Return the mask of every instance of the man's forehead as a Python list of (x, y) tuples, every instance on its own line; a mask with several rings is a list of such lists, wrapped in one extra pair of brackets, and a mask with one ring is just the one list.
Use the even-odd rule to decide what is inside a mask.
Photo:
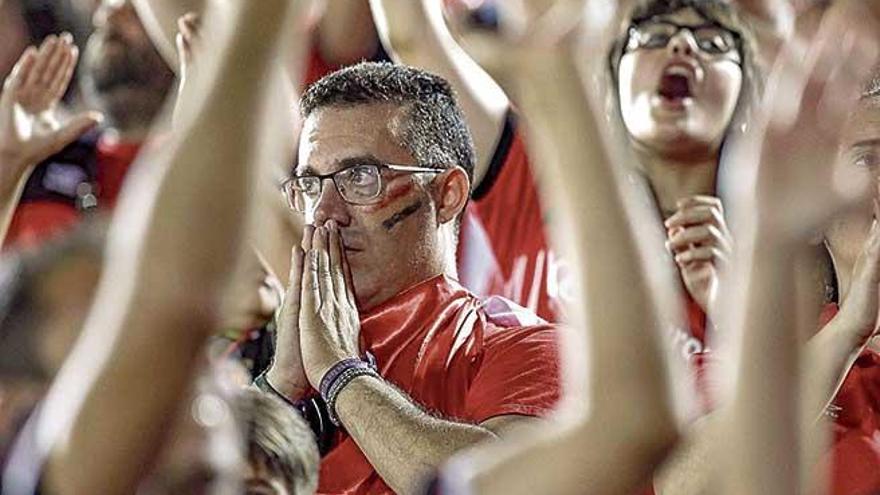
[(855, 145), (859, 143), (871, 141), (880, 141), (880, 99), (874, 98), (860, 101), (847, 123), (847, 128), (844, 134), (848, 137), (843, 141), (848, 145)]
[(390, 103), (325, 107), (312, 112), (304, 122), (299, 150), (298, 172), (307, 168), (329, 172), (328, 168), (346, 159), (370, 156), (383, 161), (410, 163), (412, 157), (403, 145), (403, 138), (406, 113), (401, 105)]

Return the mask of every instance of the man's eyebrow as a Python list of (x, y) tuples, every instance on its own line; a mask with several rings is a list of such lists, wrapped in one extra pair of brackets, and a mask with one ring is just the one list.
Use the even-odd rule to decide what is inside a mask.
[[(344, 158), (337, 162), (335, 167), (333, 169), (334, 172), (348, 168), (357, 165), (369, 164), (374, 165), (380, 165), (384, 163), (372, 154), (368, 154)], [(315, 176), (320, 175), (315, 168), (309, 165), (307, 165), (299, 170), (294, 171), (294, 176), (301, 176), (310, 175)]]
[(853, 143), (850, 147), (850, 149), (861, 148), (866, 148), (871, 147), (880, 146), (880, 137), (876, 138), (868, 139)]
[(371, 154), (366, 154), (368, 155), (363, 155), (351, 157), (346, 158), (338, 162), (338, 170), (361, 164), (370, 164), (377, 165), (383, 163), (378, 158)]

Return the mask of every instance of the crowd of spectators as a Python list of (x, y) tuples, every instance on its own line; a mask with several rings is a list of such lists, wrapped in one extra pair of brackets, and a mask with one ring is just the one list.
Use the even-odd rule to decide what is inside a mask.
[(67, 494), (426, 494), (879, 495), (880, 491), (880, 147), (880, 1), (857, 0), (0, 0), (0, 404), (0, 495)]

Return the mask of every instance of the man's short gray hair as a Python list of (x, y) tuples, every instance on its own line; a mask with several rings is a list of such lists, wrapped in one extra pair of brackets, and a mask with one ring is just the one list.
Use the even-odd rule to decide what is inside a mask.
[(369, 104), (394, 103), (408, 108), (401, 144), (411, 152), (421, 166), (433, 168), (448, 168), (458, 166), (464, 169), (473, 184), (473, 173), (475, 162), (475, 151), (471, 135), (449, 82), (442, 78), (411, 67), (386, 63), (363, 62), (343, 69), (326, 76), (309, 87), (301, 99), (301, 111), (304, 119), (322, 107), (342, 107)]

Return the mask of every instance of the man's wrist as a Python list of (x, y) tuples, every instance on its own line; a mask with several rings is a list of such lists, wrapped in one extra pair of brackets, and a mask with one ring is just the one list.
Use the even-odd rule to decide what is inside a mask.
[(294, 401), (302, 397), (308, 389), (308, 384), (304, 381), (294, 379), (286, 377), (286, 372), (283, 370), (288, 370), (293, 367), (280, 365), (274, 362), (273, 365), (262, 375), (267, 382), (277, 391), (282, 395), (289, 400)]
[(336, 425), (340, 424), (335, 408), (340, 393), (355, 379), (363, 376), (377, 378), (381, 378), (378, 372), (375, 358), (368, 352), (365, 358), (349, 358), (339, 361), (324, 373), (319, 384), (319, 392), (326, 404), (330, 420)]

